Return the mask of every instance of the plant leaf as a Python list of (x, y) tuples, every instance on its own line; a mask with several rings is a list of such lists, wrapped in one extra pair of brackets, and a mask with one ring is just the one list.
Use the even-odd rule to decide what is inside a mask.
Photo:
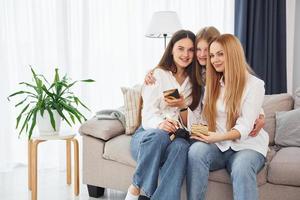
[(36, 90), (36, 86), (33, 85), (29, 83), (25, 82), (21, 82), (18, 84), (23, 85), (25, 85), (32, 88)]
[(55, 73), (54, 82), (58, 82), (59, 80), (59, 75), (58, 70), (60, 69), (56, 68), (55, 69)]
[(53, 111), (52, 113), (51, 109), (47, 108), (48, 114), (49, 112), (50, 120), (51, 124), (54, 130), (56, 131), (55, 122), (55, 120), (53, 116)]
[(25, 102), (28, 98), (28, 95), (26, 98), (19, 102), (20, 103), (15, 104), (15, 107), (17, 107)]
[(54, 100), (55, 99), (55, 95), (48, 90), (44, 84), (41, 88), (46, 94)]
[(79, 81), (75, 81), (65, 87), (65, 89), (58, 95), (61, 96), (66, 92), (64, 91), (66, 91), (70, 88), (76, 83)]
[(22, 110), (18, 116), (17, 118), (16, 129), (17, 129), (21, 118), (23, 113), (27, 110), (30, 104), (29, 102)]
[(91, 111), (87, 106), (82, 103), (82, 101), (79, 101), (81, 100), (77, 97), (75, 97), (79, 103), (81, 105), (89, 111)]
[(28, 139), (30, 139), (32, 135), (33, 130), (36, 124), (36, 119), (37, 111), (39, 110), (34, 110), (33, 112), (33, 116), (31, 126), (29, 130), (29, 134)]
[(25, 127), (28, 123), (31, 118), (32, 115), (34, 110), (36, 110), (34, 108), (30, 110), (27, 115), (23, 123), (21, 130), (20, 130), (18, 135), (19, 135), (18, 137), (20, 137), (20, 135), (21, 134)]
[(73, 123), (74, 125), (75, 123), (75, 119), (72, 113), (68, 112), (69, 115)]
[(35, 81), (36, 85), (36, 90), (40, 100), (41, 97), (42, 99), (42, 92), (43, 94), (42, 87), (43, 83), (42, 80), (40, 80), (31, 66), (30, 66), (32, 74), (33, 74), (33, 77)]
[(49, 84), (48, 80), (46, 79), (44, 75), (40, 74), (36, 76), (41, 77), (42, 77), (47, 84)]
[(63, 119), (67, 121), (66, 122), (70, 125), (68, 126), (72, 127), (71, 123), (70, 123), (63, 113), (60, 109), (55, 103), (54, 105), (53, 105), (56, 110)]
[(14, 93), (10, 95), (9, 95), (7, 99), (10, 100), (10, 97), (12, 97), (16, 95), (23, 94), (30, 94), (34, 96), (36, 96), (34, 93), (26, 91), (19, 91)]
[(82, 82), (97, 82), (95, 80), (91, 79), (87, 79), (83, 80), (79, 80)]
[(67, 110), (67, 111), (72, 113), (77, 119), (80, 123), (82, 123), (81, 120), (81, 118), (79, 114), (79, 110), (78, 112), (74, 107), (68, 105), (63, 102), (61, 102), (62, 105), (65, 110)]

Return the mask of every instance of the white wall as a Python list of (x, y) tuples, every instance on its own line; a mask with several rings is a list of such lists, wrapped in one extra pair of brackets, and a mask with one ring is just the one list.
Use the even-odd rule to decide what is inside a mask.
[(295, 10), (295, 23), (294, 42), (294, 54), (293, 73), (293, 90), (294, 92), (296, 88), (300, 87), (300, 37), (299, 39), (300, 31), (300, 1), (296, 1)]

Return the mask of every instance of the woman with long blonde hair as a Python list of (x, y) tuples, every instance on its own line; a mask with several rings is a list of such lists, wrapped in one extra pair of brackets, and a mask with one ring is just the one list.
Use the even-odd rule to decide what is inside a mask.
[(203, 120), (202, 122), (208, 125), (209, 135), (192, 136), (194, 142), (190, 147), (188, 155), (187, 180), (187, 192), (189, 200), (204, 199), (207, 187), (209, 171), (212, 171), (224, 168), (228, 171), (231, 177), (233, 188), (233, 196), (235, 200), (239, 199), (244, 200), (253, 200), (258, 199), (258, 193), (256, 179), (256, 175), (264, 165), (269, 140), (268, 135), (262, 128), (256, 137), (249, 136), (256, 119), (260, 113), (264, 97), (264, 82), (251, 74), (245, 58), (243, 49), (238, 39), (234, 36), (230, 34), (223, 34), (212, 41), (209, 47), (209, 59), (207, 59), (206, 72), (206, 86), (204, 98), (204, 106), (202, 114)]

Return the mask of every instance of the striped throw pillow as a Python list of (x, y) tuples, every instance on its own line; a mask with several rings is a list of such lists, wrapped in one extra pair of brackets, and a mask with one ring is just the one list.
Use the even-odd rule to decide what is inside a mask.
[(131, 88), (127, 87), (121, 87), (124, 99), (124, 110), (126, 127), (125, 128), (125, 134), (129, 135), (133, 134), (140, 124), (140, 112), (139, 112), (141, 104), (141, 85), (137, 85)]

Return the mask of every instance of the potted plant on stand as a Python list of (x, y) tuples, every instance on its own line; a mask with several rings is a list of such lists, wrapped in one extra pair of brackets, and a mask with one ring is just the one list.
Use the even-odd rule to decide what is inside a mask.
[(56, 67), (53, 83), (49, 83), (43, 75), (35, 73), (34, 69), (30, 66), (34, 83), (22, 82), (18, 84), (28, 87), (27, 90), (21, 90), (9, 95), (8, 100), (12, 97), (19, 96), (23, 97), (21, 101), (16, 104), (15, 108), (24, 105), (16, 119), (16, 129), (20, 127), (19, 137), (24, 130), (28, 135), (28, 139), (30, 139), (36, 125), (38, 126), (40, 134), (54, 134), (59, 132), (61, 119), (65, 120), (71, 127), (77, 121), (81, 122), (87, 118), (77, 109), (81, 106), (88, 110), (89, 110), (87, 106), (83, 104), (81, 100), (69, 89), (78, 82), (95, 82), (91, 79), (72, 81), (66, 75), (61, 78)]

